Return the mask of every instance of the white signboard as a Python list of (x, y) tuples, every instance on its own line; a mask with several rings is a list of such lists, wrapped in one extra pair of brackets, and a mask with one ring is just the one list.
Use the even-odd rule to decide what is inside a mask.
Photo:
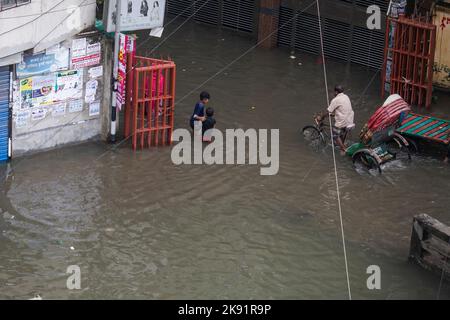
[[(166, 0), (122, 0), (121, 7), (122, 14), (121, 15), (121, 31), (131, 31), (145, 29), (151, 29), (163, 26)], [(115, 31), (115, 25), (117, 17), (116, 6), (117, 8), (117, 0), (109, 0), (108, 13), (106, 24), (106, 31), (111, 32)]]

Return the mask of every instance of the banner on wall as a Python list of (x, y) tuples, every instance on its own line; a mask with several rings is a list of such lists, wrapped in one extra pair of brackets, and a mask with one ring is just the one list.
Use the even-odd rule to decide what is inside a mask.
[(48, 54), (44, 53), (33, 55), (27, 55), (23, 57), (23, 61), (17, 65), (16, 72), (19, 78), (32, 76), (43, 73), (54, 72), (62, 70), (67, 70), (69, 66), (69, 50), (66, 48), (61, 48), (57, 53), (53, 51), (53, 52)]
[(130, 53), (135, 54), (135, 39), (133, 36), (127, 35), (121, 33), (119, 36), (119, 46), (118, 69), (118, 85), (116, 97), (117, 97), (117, 107), (120, 111), (122, 106), (125, 102), (126, 77), (127, 54)]
[[(121, 11), (121, 31), (130, 31), (146, 29), (151, 29), (163, 26), (166, 0), (130, 0), (122, 2)], [(111, 32), (115, 31), (115, 27), (117, 16), (117, 0), (110, 0), (108, 3), (108, 12), (106, 20), (106, 31)]]

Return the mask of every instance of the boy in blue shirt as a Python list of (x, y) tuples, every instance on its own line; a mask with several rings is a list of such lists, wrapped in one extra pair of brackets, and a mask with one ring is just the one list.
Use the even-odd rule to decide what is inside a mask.
[(195, 128), (199, 128), (200, 132), (200, 136), (201, 135), (202, 123), (206, 120), (205, 111), (205, 105), (209, 102), (210, 96), (208, 92), (204, 91), (200, 93), (200, 100), (195, 106), (194, 111), (190, 119), (190, 124), (191, 128), (195, 131), (194, 127)]

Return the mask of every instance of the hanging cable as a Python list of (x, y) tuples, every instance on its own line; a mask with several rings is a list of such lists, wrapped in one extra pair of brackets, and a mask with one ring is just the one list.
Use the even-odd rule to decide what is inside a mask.
[[(340, 197), (339, 183), (337, 169), (335, 151), (335, 146), (333, 136), (332, 124), (331, 115), (328, 115), (329, 120), (330, 134), (331, 138), (334, 167), (335, 178), (337, 195), (340, 223), (341, 230), (342, 242), (344, 254), (345, 268), (347, 281), (348, 295), (350, 301), (352, 299), (351, 292), (349, 277), (347, 257), (345, 241), (344, 229), (343, 224), (342, 211)], [(326, 64), (325, 60), (324, 45), (322, 27), (320, 9), (319, 0), (316, 0), (318, 20), (319, 24), (319, 31), (320, 39), (321, 51), (323, 66), (323, 70), (327, 103), (328, 107), (330, 102), (329, 97)]]

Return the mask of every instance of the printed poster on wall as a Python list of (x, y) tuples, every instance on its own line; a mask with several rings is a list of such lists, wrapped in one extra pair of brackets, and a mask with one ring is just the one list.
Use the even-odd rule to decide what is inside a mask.
[(81, 112), (83, 109), (83, 100), (79, 99), (77, 100), (71, 100), (67, 103), (69, 104), (68, 111), (70, 113)]
[(103, 74), (103, 66), (101, 65), (99, 66), (90, 68), (88, 71), (89, 77), (92, 78), (97, 78), (102, 76)]
[(46, 109), (42, 108), (33, 108), (31, 111), (31, 120), (34, 121), (41, 120), (45, 118), (46, 114)]
[(24, 110), (32, 107), (32, 78), (24, 78), (26, 79), (21, 79), (19, 84), (20, 98), (20, 109)]
[(88, 103), (94, 102), (96, 95), (98, 85), (98, 81), (94, 79), (90, 79), (86, 84), (85, 102)]
[(15, 116), (15, 120), (16, 128), (20, 128), (25, 127), (28, 125), (28, 121), (30, 117), (30, 110), (21, 110), (17, 112)]
[[(121, 12), (121, 31), (129, 31), (147, 29), (151, 29), (163, 26), (166, 0), (129, 0), (127, 1), (122, 1)], [(106, 21), (106, 31), (111, 32), (115, 31), (115, 28), (117, 16), (117, 0), (110, 0), (108, 7), (108, 15)]]
[(121, 33), (119, 36), (119, 46), (118, 69), (118, 89), (117, 87), (116, 101), (117, 107), (120, 111), (122, 106), (125, 102), (126, 77), (126, 73), (127, 55), (129, 53), (135, 53), (135, 41), (134, 37), (126, 35)]
[(73, 39), (72, 44), (72, 57), (81, 57), (86, 55), (87, 38), (80, 38), (78, 39)]
[(58, 103), (53, 105), (52, 116), (55, 117), (64, 116), (66, 112), (66, 103), (64, 102), (60, 103)]
[(53, 73), (48, 75), (40, 76), (33, 77), (32, 82), (32, 95), (33, 107), (44, 106), (53, 103), (55, 99), (55, 77)]
[(96, 101), (98, 102), (93, 102), (89, 104), (89, 116), (95, 116), (100, 114), (100, 102)]
[[(91, 44), (87, 44), (86, 38), (81, 39), (74, 39), (72, 44), (72, 48), (71, 69), (79, 69), (90, 66), (100, 64), (101, 58), (101, 45), (99, 42)], [(75, 50), (73, 49), (75, 45)]]
[(83, 84), (83, 70), (68, 70), (70, 71), (58, 72), (56, 75), (56, 92), (55, 97), (57, 101), (60, 101), (70, 99), (78, 99), (82, 98)]

